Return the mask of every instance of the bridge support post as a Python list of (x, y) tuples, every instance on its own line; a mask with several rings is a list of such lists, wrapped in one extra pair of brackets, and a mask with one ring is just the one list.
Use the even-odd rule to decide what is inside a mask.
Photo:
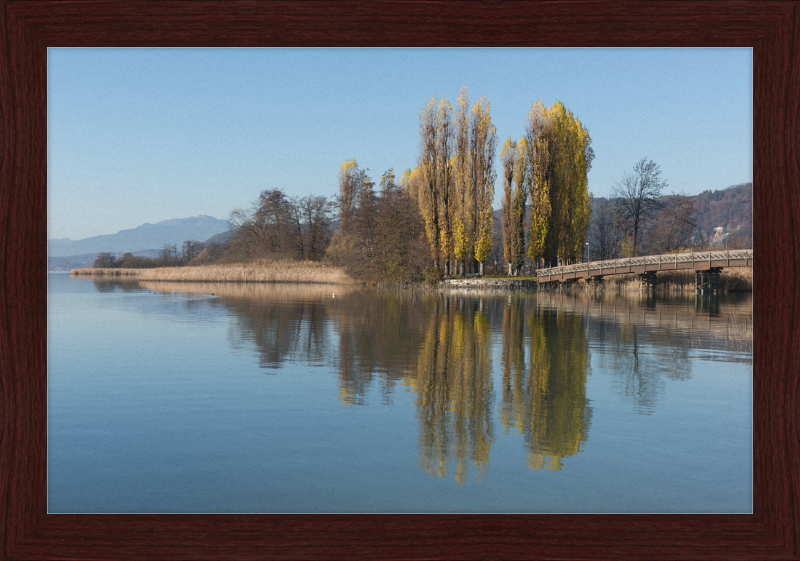
[(713, 268), (703, 271), (695, 271), (695, 283), (696, 291), (702, 293), (706, 292), (711, 293), (719, 291), (719, 279), (722, 268)]
[(656, 281), (656, 271), (650, 271), (638, 275), (640, 283), (640, 289), (645, 290), (651, 289), (655, 287)]

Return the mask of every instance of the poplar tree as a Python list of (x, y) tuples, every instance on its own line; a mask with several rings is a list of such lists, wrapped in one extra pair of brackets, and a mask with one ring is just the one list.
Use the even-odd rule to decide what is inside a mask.
[(454, 250), (454, 255), (460, 267), (462, 276), (466, 275), (466, 260), (470, 253), (474, 240), (470, 235), (472, 223), (472, 216), (470, 212), (471, 204), (474, 197), (474, 183), (472, 179), (472, 155), (470, 149), (470, 126), (469, 103), (467, 88), (463, 85), (457, 104), (454, 127), (455, 142), (454, 171), (454, 177), (455, 215), (453, 220)]
[(484, 276), (484, 262), (492, 248), (493, 228), (493, 213), (492, 204), (494, 197), (494, 183), (496, 176), (494, 165), (497, 144), (496, 129), (491, 120), (490, 103), (482, 96), (470, 112), (471, 130), (471, 142), (473, 146), (472, 161), (472, 174), (474, 178), (474, 218), (475, 222), (474, 239), (474, 255), (480, 266), (479, 272), (480, 276)]
[(504, 195), (502, 202), (502, 225), (504, 249), (504, 257), (508, 264), (508, 275), (511, 276), (519, 273), (525, 254), (525, 214), (528, 190), (528, 163), (527, 142), (524, 136), (517, 142), (507, 139), (501, 153), (503, 172)]
[(450, 261), (453, 256), (453, 215), (456, 208), (455, 204), (453, 180), (454, 150), (452, 111), (450, 103), (444, 97), (439, 104), (436, 121), (438, 130), (437, 141), (437, 180), (439, 184), (438, 194), (440, 198), (438, 206), (440, 230), (439, 237), (440, 253), (443, 259), (445, 277), (450, 275)]
[[(420, 153), (418, 159), (421, 188), (416, 189), (416, 197), (426, 224), (426, 232), (434, 254), (434, 262), (438, 268), (440, 258), (446, 275), (453, 274), (455, 270), (450, 271), (450, 261), (454, 258), (460, 262), (465, 273), (465, 261), (471, 252), (480, 263), (480, 274), (483, 275), (483, 263), (492, 248), (493, 220), (491, 204), (494, 196), (494, 162), (496, 150), (496, 129), (492, 123), (489, 103), (482, 97), (470, 110), (467, 89), (463, 86), (454, 117), (450, 103), (444, 98), (440, 101), (434, 97), (420, 113)], [(406, 184), (411, 186), (413, 174), (409, 174)]]
[(420, 150), (418, 158), (419, 184), (416, 190), (417, 203), (425, 223), (425, 232), (430, 246), (435, 269), (439, 267), (440, 216), (439, 210), (441, 186), (438, 171), (439, 130), (437, 124), (437, 111), (438, 99), (434, 96), (419, 114)]
[(355, 158), (350, 160), (346, 160), (341, 164), (338, 175), (340, 215), (340, 228), (344, 231), (348, 222), (358, 202), (360, 183), (358, 175), (358, 166)]
[(582, 255), (584, 241), (591, 219), (591, 196), (588, 191), (588, 175), (594, 155), (589, 132), (560, 101), (556, 101), (550, 108), (545, 108), (540, 100), (531, 107), (526, 125), (530, 176), (530, 229), (528, 255), (533, 260), (543, 259), (547, 262), (553, 262), (558, 257), (567, 260), (574, 260)]
[(503, 196), (501, 204), (502, 210), (502, 229), (504, 249), (503, 255), (508, 265), (508, 275), (511, 276), (513, 271), (513, 263), (514, 257), (512, 235), (514, 227), (514, 204), (515, 200), (514, 185), (514, 180), (516, 165), (517, 147), (517, 143), (508, 136), (501, 151), (501, 157), (503, 188)]

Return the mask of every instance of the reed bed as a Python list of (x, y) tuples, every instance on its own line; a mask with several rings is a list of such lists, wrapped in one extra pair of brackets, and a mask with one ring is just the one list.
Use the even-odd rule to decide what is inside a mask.
[[(663, 271), (657, 273), (655, 290), (659, 292), (695, 292), (695, 280), (694, 271)], [(724, 292), (752, 292), (753, 283), (753, 273), (751, 268), (728, 268), (721, 272), (719, 282), (719, 291)], [(634, 273), (624, 275), (613, 275), (605, 278), (602, 287), (606, 290), (610, 289), (622, 292), (632, 292), (641, 290), (639, 278)], [(578, 286), (589, 288), (594, 286), (582, 283)]]
[(143, 281), (200, 282), (267, 283), (280, 282), (303, 283), (346, 284), (356, 282), (340, 268), (309, 261), (275, 261), (259, 260), (248, 263), (183, 267), (173, 267), (146, 269), (107, 269), (95, 268), (73, 269), (70, 274), (79, 276), (114, 277), (125, 277)]
[(753, 326), (752, 317), (744, 316), (739, 316), (735, 314), (730, 314), (726, 319), (726, 339), (729, 348), (736, 351), (752, 353), (753, 347)]
[(261, 301), (284, 300), (340, 300), (360, 289), (354, 284), (347, 285), (337, 284), (307, 283), (253, 283), (231, 282), (210, 282), (202, 283), (194, 282), (140, 281), (139, 286), (148, 290), (161, 293), (175, 293), (209, 295), (238, 299), (247, 299)]

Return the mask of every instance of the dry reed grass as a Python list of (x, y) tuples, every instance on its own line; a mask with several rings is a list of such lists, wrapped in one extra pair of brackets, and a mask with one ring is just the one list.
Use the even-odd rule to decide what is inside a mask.
[[(695, 292), (695, 280), (694, 271), (662, 271), (657, 273), (655, 290), (661, 292)], [(752, 291), (753, 273), (751, 268), (729, 268), (723, 270), (720, 275), (719, 288), (720, 292), (747, 292)], [(641, 290), (639, 278), (634, 274), (626, 274), (624, 275), (614, 275), (606, 277), (602, 285), (605, 290), (609, 289), (624, 292), (632, 292)], [(581, 283), (581, 286), (589, 287), (593, 285)]]
[(355, 285), (304, 283), (276, 283), (208, 282), (204, 283), (190, 282), (143, 281), (138, 284), (145, 289), (163, 293), (178, 293), (211, 295), (239, 299), (243, 298), (260, 301), (287, 300), (327, 300), (344, 298), (359, 288)]
[(302, 283), (346, 284), (355, 282), (340, 268), (309, 261), (272, 261), (260, 260), (249, 263), (144, 269), (108, 269), (88, 268), (72, 270), (70, 274), (79, 276), (126, 277), (144, 281), (217, 282), (259, 282), (264, 283), (279, 282)]
[(729, 348), (736, 351), (752, 353), (753, 349), (753, 326), (752, 317), (744, 316), (739, 316), (735, 314), (730, 314), (726, 319), (727, 343)]

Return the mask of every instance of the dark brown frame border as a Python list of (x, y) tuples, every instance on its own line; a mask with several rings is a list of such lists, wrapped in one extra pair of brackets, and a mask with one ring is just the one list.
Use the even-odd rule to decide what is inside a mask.
[[(242, 559), (271, 558), (485, 558), (798, 559), (800, 487), (800, 374), (800, 298), (800, 157), (799, 152), (800, 5), (797, 0), (765, 2), (584, 1), (455, 3), (420, 1), (309, 3), (201, 0), (187, 1), (0, 0), (0, 376), (0, 559)], [(758, 256), (755, 294), (754, 515), (655, 515), (601, 516), (521, 515), (381, 516), (341, 515), (46, 515), (46, 47), (55, 46), (303, 46), (750, 46), (754, 48), (754, 175), (755, 249)]]

